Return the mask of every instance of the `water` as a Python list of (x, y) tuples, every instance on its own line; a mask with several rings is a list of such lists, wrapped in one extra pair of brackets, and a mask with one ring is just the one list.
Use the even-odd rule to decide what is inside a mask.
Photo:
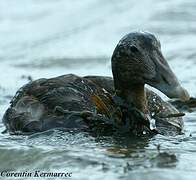
[[(119, 1), (91, 0), (76, 1), (68, 0), (49, 1), (29, 0), (15, 0), (11, 1), (0, 0), (0, 117), (1, 118), (10, 100), (20, 86), (28, 82), (26, 77), (30, 76), (34, 79), (42, 77), (51, 77), (68, 73), (75, 73), (79, 75), (111, 75), (110, 64), (110, 58), (113, 50), (119, 39), (125, 34), (134, 30), (145, 30), (155, 33), (162, 43), (162, 51), (174, 71), (177, 75), (184, 87), (186, 87), (192, 96), (196, 96), (196, 48), (195, 44), (196, 40), (196, 0), (190, 0), (164, 0), (146, 0), (142, 1), (130, 0)], [(177, 179), (194, 179), (196, 175), (196, 112), (186, 113), (185, 122), (185, 135), (173, 137), (166, 137), (159, 135), (152, 138), (132, 139), (125, 137), (117, 138), (105, 137), (95, 138), (85, 133), (65, 132), (54, 130), (31, 136), (11, 136), (7, 134), (0, 134), (0, 170), (26, 171), (33, 172), (37, 170), (48, 172), (72, 172), (72, 179), (139, 179)], [(2, 123), (0, 123), (0, 131), (4, 130)]]

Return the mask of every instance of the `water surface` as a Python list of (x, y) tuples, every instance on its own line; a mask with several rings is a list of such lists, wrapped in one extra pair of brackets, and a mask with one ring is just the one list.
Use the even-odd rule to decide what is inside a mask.
[[(51, 77), (68, 73), (75, 73), (79, 75), (111, 75), (110, 58), (115, 45), (124, 34), (136, 30), (143, 30), (155, 33), (162, 43), (162, 51), (169, 63), (181, 82), (188, 90), (192, 96), (196, 96), (196, 44), (196, 0), (190, 0), (164, 0), (146, 0), (142, 1), (130, 0), (119, 1), (91, 0), (76, 1), (68, 0), (49, 1), (29, 0), (15, 0), (11, 1), (1, 0), (0, 7), (0, 120), (11, 98), (19, 87), (28, 82), (28, 75), (34, 79), (45, 77)], [(13, 170), (18, 172), (39, 170), (49, 172), (72, 172), (72, 179), (90, 179), (94, 180), (99, 179), (166, 179), (177, 180), (194, 179), (196, 175), (196, 112), (186, 113), (185, 122), (185, 134), (174, 137), (166, 137), (159, 135), (149, 138), (134, 139), (129, 137), (121, 137), (117, 138), (105, 137), (95, 138), (85, 133), (69, 132), (63, 132), (56, 130), (30, 136), (11, 136), (7, 134), (0, 134), (0, 170)], [(0, 131), (5, 130), (3, 125), (0, 121)], [(156, 148), (159, 144), (160, 150)]]

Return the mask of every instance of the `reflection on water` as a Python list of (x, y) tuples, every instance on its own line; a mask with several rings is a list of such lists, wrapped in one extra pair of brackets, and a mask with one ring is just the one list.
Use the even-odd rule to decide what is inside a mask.
[[(134, 30), (144, 30), (154, 32), (161, 40), (163, 53), (182, 83), (190, 92), (192, 96), (196, 96), (195, 88), (196, 84), (195, 64), (196, 50), (195, 42), (196, 38), (195, 32), (196, 28), (195, 20), (196, 16), (196, 0), (185, 1), (181, 0), (166, 1), (156, 0), (146, 0), (142, 1), (130, 0), (118, 1), (92, 0), (76, 1), (68, 0), (48, 1), (28, 0), (18, 0), (12, 1), (0, 0), (0, 68), (1, 72), (0, 81), (0, 116), (1, 118), (11, 98), (19, 87), (32, 79), (43, 77), (50, 77), (70, 73), (81, 75), (95, 74), (100, 75), (111, 75), (110, 58), (113, 50), (119, 39), (125, 34)], [(165, 137), (160, 135), (150, 138), (142, 138), (136, 139), (128, 137), (93, 137), (85, 133), (65, 132), (54, 130), (28, 136), (10, 136), (6, 134), (0, 134), (0, 170), (6, 169), (22, 171), (27, 170), (68, 171), (73, 173), (73, 179), (153, 179), (194, 179), (196, 174), (196, 112), (186, 114), (185, 121), (185, 134), (177, 137)], [(0, 123), (0, 131), (4, 130), (2, 123)]]

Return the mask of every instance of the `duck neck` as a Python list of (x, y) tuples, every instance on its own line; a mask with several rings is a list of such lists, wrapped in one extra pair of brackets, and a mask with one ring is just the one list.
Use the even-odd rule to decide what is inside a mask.
[(132, 104), (138, 109), (145, 114), (149, 113), (148, 112), (147, 103), (146, 94), (144, 86), (144, 84), (136, 84), (132, 86), (131, 86), (128, 88), (124, 88), (117, 91), (117, 95), (124, 99), (128, 104)]

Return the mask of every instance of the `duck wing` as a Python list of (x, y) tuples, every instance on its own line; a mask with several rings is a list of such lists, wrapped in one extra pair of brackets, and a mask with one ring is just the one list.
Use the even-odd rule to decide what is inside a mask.
[(70, 75), (66, 75), (54, 78), (48, 79), (41, 79), (31, 82), (20, 89), (19, 90), (11, 102), (11, 106), (14, 107), (18, 102), (21, 98), (21, 97), (28, 96), (32, 97), (37, 100), (45, 106), (49, 112), (52, 112), (55, 108), (56, 106), (60, 106), (64, 109), (71, 110), (82, 110), (86, 109), (90, 110), (92, 108), (93, 104), (91, 100), (90, 101), (90, 96), (99, 93), (102, 91), (100, 87), (95, 84), (85, 79), (79, 77), (75, 75), (69, 74)]
[[(20, 88), (14, 97), (10, 104), (10, 106), (3, 117), (3, 121), (9, 131), (40, 131), (52, 128), (59, 127), (73, 127), (77, 128), (85, 124), (74, 120), (78, 119), (82, 121), (76, 112), (89, 111), (94, 112), (96, 107), (91, 97), (97, 94), (103, 94), (105, 91), (97, 85), (91, 81), (77, 76), (72, 74), (62, 76), (58, 77), (49, 79), (41, 79), (31, 82)], [(65, 114), (65, 111), (59, 111), (59, 109), (70, 111)], [(72, 114), (77, 114), (77, 118), (72, 116)]]

